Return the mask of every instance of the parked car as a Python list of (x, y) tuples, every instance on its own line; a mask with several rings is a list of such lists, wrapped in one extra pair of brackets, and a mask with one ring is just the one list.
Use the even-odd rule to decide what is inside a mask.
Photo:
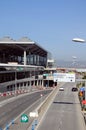
[(74, 87), (73, 86), (72, 91), (78, 91), (78, 88)]

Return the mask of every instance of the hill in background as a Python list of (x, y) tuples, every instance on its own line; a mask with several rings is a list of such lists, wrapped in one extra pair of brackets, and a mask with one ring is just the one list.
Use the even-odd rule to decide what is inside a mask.
[(57, 67), (65, 67), (78, 68), (86, 68), (86, 61), (68, 61), (60, 60), (56, 60)]

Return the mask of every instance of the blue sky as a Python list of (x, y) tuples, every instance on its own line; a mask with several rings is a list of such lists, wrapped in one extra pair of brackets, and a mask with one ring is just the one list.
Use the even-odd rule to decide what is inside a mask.
[(72, 42), (72, 39), (76, 37), (80, 37), (81, 38), (86, 39), (86, 0), (0, 0), (0, 38), (4, 37), (5, 36), (9, 36), (14, 39), (19, 39), (24, 36), (26, 36), (32, 40), (37, 42), (39, 44), (44, 48), (52, 53), (53, 57), (58, 60), (70, 60), (74, 59), (71, 57), (76, 56), (78, 61), (79, 60), (86, 60), (86, 44)]

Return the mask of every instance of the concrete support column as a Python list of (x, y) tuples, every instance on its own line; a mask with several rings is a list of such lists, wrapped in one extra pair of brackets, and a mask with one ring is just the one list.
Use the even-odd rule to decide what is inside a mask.
[(38, 87), (39, 80), (37, 80), (37, 85)]
[(33, 86), (35, 86), (35, 79), (33, 82)]
[(29, 84), (29, 89), (31, 92), (32, 88), (32, 81), (30, 79)]
[(24, 88), (24, 83), (23, 81), (22, 88), (23, 90)]
[(41, 80), (39, 80), (39, 84), (41, 87)]
[(39, 55), (37, 55), (36, 60), (37, 65), (39, 65)]
[(19, 83), (19, 91), (21, 88), (21, 83)]
[(24, 65), (26, 65), (26, 51), (24, 49)]
[(28, 89), (28, 82), (26, 82), (26, 89)]
[(44, 83), (42, 79), (42, 88), (44, 85)]

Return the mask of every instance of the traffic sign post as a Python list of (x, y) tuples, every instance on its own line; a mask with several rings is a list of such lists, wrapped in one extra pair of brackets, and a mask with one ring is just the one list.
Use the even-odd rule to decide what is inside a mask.
[(26, 114), (22, 114), (24, 115), (21, 115), (21, 123), (27, 123), (29, 120), (28, 116)]
[(38, 122), (39, 121), (35, 120), (35, 126), (37, 126)]
[(75, 82), (76, 77), (75, 79), (75, 73), (53, 73), (53, 78), (54, 82)]

